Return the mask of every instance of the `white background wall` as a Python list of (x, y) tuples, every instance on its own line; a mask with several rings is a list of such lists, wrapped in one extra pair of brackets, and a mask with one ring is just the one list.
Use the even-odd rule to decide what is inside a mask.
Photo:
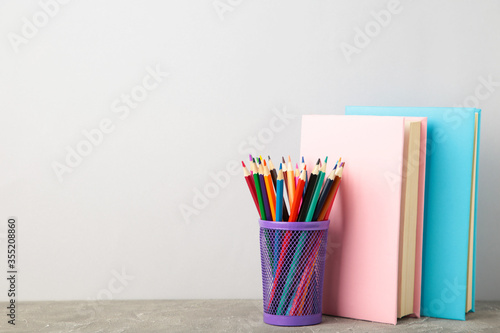
[[(477, 299), (500, 299), (499, 183), (500, 23), (500, 2), (495, 0), (469, 1), (403, 1), (378, 32), (372, 13), (392, 8), (387, 1), (238, 1), (69, 1), (45, 22), (39, 1), (0, 1), (0, 222), (0, 270), (6, 271), (6, 220), (11, 214), (19, 218), (19, 300), (211, 298), (261, 298), (257, 216), (240, 169), (226, 180), (228, 166), (246, 158), (248, 153), (270, 154), (276, 161), (284, 153), (298, 160), (301, 114), (343, 114), (345, 105), (421, 106), (452, 106), (477, 102), (483, 110), (479, 183), (477, 281)], [(102, 141), (59, 181), (52, 164), (64, 164), (69, 149), (85, 148), (83, 132), (97, 128), (103, 120), (113, 131), (103, 135)], [(121, 96), (133, 92), (140, 98), (142, 79), (155, 67), (169, 74), (126, 115)], [(368, 45), (355, 44), (356, 29), (373, 28)], [(196, 190), (214, 190), (212, 197), (193, 206)], [(292, 114), (295, 118), (275, 123), (276, 112)], [(38, 31), (29, 30), (23, 18), (33, 22), (33, 14), (38, 21)], [(180, 207), (189, 205), (196, 214), (184, 219)], [(347, 58), (340, 48), (348, 44), (357, 51)], [(6, 280), (1, 279), (0, 300), (6, 300)], [(213, 185), (212, 172), (222, 177), (222, 185)], [(481, 80), (495, 81), (487, 87)], [(225, 11), (219, 14), (213, 3)]]

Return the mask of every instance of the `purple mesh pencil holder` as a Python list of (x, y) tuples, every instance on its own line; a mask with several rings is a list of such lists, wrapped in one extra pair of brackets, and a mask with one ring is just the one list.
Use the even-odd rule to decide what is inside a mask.
[(260, 244), (263, 288), (263, 297), (264, 323), (282, 326), (301, 326), (319, 324), (322, 320), (322, 293), (329, 221), (305, 222), (276, 222), (259, 220), (260, 226)]

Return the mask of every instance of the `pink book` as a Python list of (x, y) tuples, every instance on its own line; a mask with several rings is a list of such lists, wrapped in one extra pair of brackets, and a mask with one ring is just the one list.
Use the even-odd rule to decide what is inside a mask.
[(341, 184), (331, 214), (323, 292), (323, 314), (387, 323), (396, 324), (397, 318), (405, 315), (420, 316), (421, 267), (427, 118), (384, 117), (370, 116), (332, 116), (302, 116), (301, 155), (305, 157), (307, 165), (313, 165), (318, 157), (328, 156), (330, 162), (340, 157), (346, 163)]

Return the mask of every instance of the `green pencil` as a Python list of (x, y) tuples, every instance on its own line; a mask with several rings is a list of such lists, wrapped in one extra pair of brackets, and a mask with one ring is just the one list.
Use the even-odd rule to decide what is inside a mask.
[(325, 176), (328, 156), (325, 160), (321, 169), (320, 169), (318, 181), (316, 183), (314, 193), (310, 204), (308, 213), (305, 220), (307, 222), (313, 221), (312, 220), (321, 190)]
[(254, 157), (253, 160), (251, 164), (251, 169), (253, 173), (253, 176), (257, 194), (259, 204), (261, 220), (266, 220), (265, 211), (260, 184), (258, 171), (256, 165)]

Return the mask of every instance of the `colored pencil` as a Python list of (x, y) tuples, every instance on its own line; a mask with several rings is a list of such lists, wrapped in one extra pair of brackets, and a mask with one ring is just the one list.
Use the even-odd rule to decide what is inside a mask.
[(327, 197), (324, 205), (318, 216), (318, 220), (322, 221), (328, 219), (335, 197), (336, 194), (340, 185), (340, 182), (342, 177), (344, 165), (345, 162), (342, 162), (335, 172), (335, 177)]
[[(251, 167), (252, 161), (253, 159), (251, 154), (249, 154), (250, 171), (250, 172), (253, 177), (253, 172)], [(255, 185), (254, 186), (255, 188)]]
[[(306, 281), (306, 285), (303, 291), (297, 291), (296, 298), (300, 299), (299, 306), (292, 314), (295, 315), (305, 315), (309, 314), (310, 308), (307, 314), (303, 312), (304, 303), (309, 291), (309, 287), (312, 279), (312, 275), (316, 273), (312, 269), (308, 270), (306, 267), (306, 270), (309, 276), (305, 277), (306, 272), (304, 272), (301, 281), (304, 280)], [(326, 215), (321, 220), (327, 219), (330, 214), (336, 194), (340, 185), (343, 169), (345, 163), (341, 163), (339, 168), (339, 172), (335, 172), (338, 177), (334, 187), (332, 184), (333, 191), (332, 189), (333, 196)], [(320, 239), (318, 239), (317, 243), (318, 249), (315, 251), (319, 250), (319, 245)], [(313, 257), (316, 258), (317, 256), (317, 251)], [(334, 170), (336, 169), (337, 163), (335, 164)], [(307, 265), (311, 265), (310, 261)], [(341, 159), (337, 162), (340, 163)], [(311, 260), (312, 256), (308, 259)], [(293, 303), (295, 304), (295, 298)]]
[(296, 163), (295, 176), (295, 184), (297, 187), (298, 179), (300, 177), (300, 173), (298, 165), (298, 163)]
[(302, 203), (297, 221), (305, 221), (311, 201), (317, 180), (318, 175), (319, 171), (319, 160), (320, 162), (319, 158), (317, 163), (315, 167), (311, 173), (311, 175), (309, 181), (307, 185), (306, 192), (303, 199), (302, 198)]
[[(290, 292), (293, 288), (294, 278), (297, 272), (297, 267), (300, 260), (307, 237), (309, 233), (301, 232), (299, 237), (299, 241), (298, 241), (293, 258), (285, 283), (277, 311), (277, 315), (285, 315), (285, 308), (287, 299)], [(306, 198), (303, 199), (306, 200), (307, 196), (311, 197), (309, 200), (310, 202), (312, 198), (312, 193), (317, 182), (317, 178), (320, 160), (318, 158), (318, 161), (313, 172), (311, 174), (311, 178), (308, 187), (312, 187), (312, 190), (306, 189)], [(308, 208), (307, 202), (304, 202), (301, 209), (305, 207)], [(300, 218), (300, 213), (299, 216), (299, 221), (303, 221)], [(301, 191), (297, 191), (297, 193), (301, 194)]]
[(285, 310), (286, 303), (289, 294), (292, 289), (292, 285), (294, 284), (294, 278), (297, 273), (297, 267), (300, 260), (308, 233), (304, 232), (301, 232), (299, 238), (292, 261), (285, 283), (276, 314), (279, 315), (284, 315), (286, 311)]
[(313, 221), (312, 220), (316, 206), (318, 202), (320, 192), (323, 185), (327, 164), (327, 161), (328, 157), (326, 157), (324, 162), (320, 169), (318, 179), (316, 183), (314, 188), (312, 197), (305, 220), (307, 222)]
[(277, 178), (276, 187), (276, 221), (282, 221), (283, 217), (283, 178), (282, 165), (280, 162), (280, 165)]
[[(275, 190), (272, 187), (272, 181), (270, 187), (268, 185), (264, 174), (265, 172), (264, 168), (265, 164), (265, 160), (259, 155), (260, 166), (259, 164), (259, 179), (261, 183), (261, 189), (263, 189), (263, 198), (265, 206), (266, 212), (266, 220), (271, 221), (273, 220), (273, 216), (271, 212), (271, 203), (269, 195), (269, 190), (271, 187), (273, 191)], [(273, 272), (275, 269), (275, 261), (272, 246), (273, 238), (272, 240), (273, 235), (270, 230), (266, 229), (264, 232), (266, 240), (266, 244), (269, 258), (269, 262), (271, 263), (271, 268)]]
[(304, 315), (303, 310), (304, 305), (306, 297), (314, 271), (313, 268), (316, 262), (322, 237), (323, 237), (324, 230), (317, 233), (317, 239), (313, 249), (309, 258), (305, 269), (303, 273), (295, 296), (293, 301), (291, 302), (292, 306), (289, 312), (289, 315)]
[[(275, 220), (277, 216), (276, 207), (281, 207), (280, 218), (281, 221), (320, 221), (328, 218), (332, 208), (334, 199), (339, 187), (345, 163), (339, 158), (328, 178), (326, 175), (325, 170), (327, 162), (327, 157), (323, 166), (318, 158), (308, 183), (304, 180), (303, 186), (300, 191), (306, 195), (297, 195), (295, 189), (294, 197), (289, 197), (285, 188), (287, 184), (286, 179), (286, 175), (296, 174), (297, 170), (287, 171), (287, 164), (291, 164), (291, 157), (287, 163), (280, 163), (281, 171), (283, 175), (283, 187), (282, 202), (277, 206), (276, 199), (277, 172), (269, 156), (268, 166), (265, 160), (261, 158), (257, 158), (257, 164), (254, 157), (248, 156), (252, 159), (249, 169), (242, 160), (243, 173), (256, 208), (261, 218), (265, 220)], [(301, 175), (305, 180), (309, 176), (304, 162), (304, 168), (300, 173), (299, 178), (292, 186), (298, 187)], [(297, 206), (293, 201), (297, 198)], [(276, 179), (274, 179), (274, 174), (276, 174)], [(319, 165), (322, 165), (320, 170)]]
[(268, 156), (268, 162), (267, 162), (272, 179), (274, 187), (276, 188), (277, 174), (277, 172), (271, 159), (269, 155)]
[[(285, 262), (288, 247), (290, 240), (291, 235), (291, 231), (286, 231), (282, 242), (282, 246), (278, 262), (276, 266), (276, 272), (274, 277), (268, 305), (267, 304), (267, 308), (270, 309), (274, 299), (275, 298), (276, 288), (280, 280), (281, 271)], [(290, 216), (288, 222), (295, 222), (296, 216), (297, 216), (298, 208), (291, 206), (290, 211)], [(304, 184), (305, 174), (305, 165), (304, 169), (299, 180), (299, 188), (303, 188)], [(300, 200), (300, 198), (295, 201), (297, 206)], [(300, 191), (295, 193), (298, 195), (301, 193)]]
[(336, 173), (337, 179), (336, 183), (334, 180), (334, 183), (332, 187), (333, 189), (333, 197), (329, 205), (328, 209), (324, 218), (328, 218), (330, 215), (335, 199), (337, 193), (340, 186), (340, 183), (342, 179), (343, 171), (345, 164), (345, 162), (342, 162), (338, 171)]
[[(244, 176), (261, 219), (269, 221), (288, 222), (304, 221), (305, 222), (326, 220), (330, 214), (339, 188), (345, 163), (339, 159), (327, 178), (326, 173), (328, 157), (322, 162), (319, 158), (312, 171), (308, 174), (304, 158), (293, 168), (290, 155), (287, 163), (283, 157), (278, 170), (274, 165), (269, 155), (267, 161), (260, 157), (253, 158), (249, 155), (250, 162), (249, 169), (242, 160)], [(273, 279), (268, 301), (264, 308), (276, 315), (306, 316), (317, 310), (316, 306), (310, 306), (309, 299), (318, 292), (314, 282), (318, 279), (316, 267), (322, 241), (327, 230), (323, 230), (316, 232), (300, 232), (297, 240), (292, 240), (293, 231), (287, 230), (271, 230), (265, 229), (263, 235), (271, 272)]]
[(290, 196), (288, 179), (289, 173), (287, 169), (286, 164), (284, 157), (282, 157), (282, 165), (284, 177), (284, 183), (286, 191), (290, 206), (291, 207), (293, 199)]
[[(269, 155), (268, 156), (268, 164), (273, 182), (275, 189), (276, 187), (277, 172), (276, 170)], [(284, 193), (282, 205), (282, 220), (287, 221), (289, 216), (286, 203), (287, 198), (286, 193), (285, 191)]]
[(275, 299), (276, 289), (279, 283), (282, 269), (285, 262), (286, 255), (291, 235), (291, 231), (287, 230), (283, 238), (282, 245), (278, 261), (275, 267), (275, 273), (272, 286), (268, 304), (267, 307), (268, 311), (270, 309), (274, 299)]
[[(283, 212), (286, 212), (286, 208), (282, 205), (284, 204), (283, 193), (284, 186), (283, 181), (283, 177), (282, 166), (280, 162), (280, 164), (277, 178), (276, 189), (276, 221), (279, 222), (283, 221)], [(274, 230), (274, 258), (275, 262), (274, 264), (274, 268), (277, 268), (281, 239), (282, 230)], [(273, 274), (276, 274), (275, 270)]]
[[(284, 315), (286, 311), (285, 310), (286, 302), (288, 298), (289, 293), (293, 288), (294, 281), (294, 277), (296, 273), (298, 263), (308, 234), (304, 232), (300, 234), (299, 240), (295, 249), (295, 253), (287, 275), (283, 289), (276, 313), (278, 315)], [(306, 199), (310, 201), (312, 198), (312, 193), (317, 180), (320, 159), (318, 161), (311, 176), (308, 187), (312, 188), (311, 190), (307, 189), (306, 191), (306, 195), (303, 200), (301, 207), (301, 213), (303, 209), (307, 212), (308, 204)], [(296, 199), (302, 195), (302, 191), (298, 187)], [(298, 221), (303, 221), (306, 216), (301, 218), (299, 213)], [(299, 180), (299, 184), (303, 185), (302, 184), (303, 175), (301, 175), (301, 180)], [(289, 217), (292, 218), (292, 212)]]
[[(285, 310), (286, 302), (288, 298), (289, 292), (293, 289), (294, 279), (297, 270), (297, 266), (303, 251), (303, 249), (308, 233), (302, 232), (300, 235), (290, 267), (288, 273), (280, 300), (277, 310), (277, 315), (284, 315), (286, 311)], [(314, 188), (317, 180), (316, 178), (318, 173), (319, 165), (320, 160), (318, 160), (310, 179), (308, 187)], [(311, 199), (312, 194), (312, 190), (307, 189), (306, 192), (306, 196), (303, 201), (309, 196), (309, 202)], [(299, 187), (296, 192), (298, 196), (302, 196), (302, 191)], [(301, 206), (301, 210), (309, 205), (305, 202)], [(301, 180), (298, 181), (302, 186), (303, 175), (301, 175)], [(302, 220), (299, 213), (299, 221), (303, 221)]]
[(336, 163), (335, 165), (329, 176), (328, 176), (322, 189), (319, 197), (318, 204), (317, 204), (313, 218), (314, 221), (318, 221), (318, 217), (325, 203), (330, 189), (333, 183), (337, 166), (337, 165)]
[[(282, 217), (283, 221), (288, 221), (289, 217), (290, 206), (289, 203), (288, 195), (285, 189), (285, 180), (283, 179), (284, 188), (283, 191), (283, 215)], [(283, 176), (284, 178), (284, 175)]]
[(246, 166), (242, 160), (242, 163), (244, 176), (251, 194), (254, 201), (256, 207), (260, 215), (260, 212), (258, 200), (257, 196), (256, 191), (255, 185), (252, 176), (246, 167)]
[(250, 169), (252, 173), (253, 176), (254, 170), (253, 166), (255, 165), (256, 167), (255, 158), (251, 158), (253, 159), (250, 161)]
[(258, 170), (259, 176), (259, 180), (261, 188), (262, 196), (264, 204), (266, 220), (271, 221), (272, 217), (269, 204), (269, 199), (267, 194), (267, 190), (264, 178), (263, 170), (263, 166), (262, 163), (257, 164), (259, 168)]
[(256, 194), (258, 199), (260, 216), (261, 220), (266, 220), (265, 209), (265, 208), (262, 196), (262, 189), (261, 191), (259, 176), (255, 161), (254, 159), (251, 165), (251, 166), (253, 173), (254, 184), (256, 189)]
[[(308, 176), (306, 172), (306, 176), (305, 183), (304, 191), (303, 195), (305, 195), (306, 188), (308, 183)], [(305, 164), (304, 156), (302, 156), (302, 160), (301, 169), (303, 169)]]
[(275, 191), (270, 173), (265, 160), (263, 160), (264, 179), (265, 181), (267, 192), (272, 219), (274, 221), (275, 221), (276, 215), (276, 198)]
[(287, 179), (288, 183), (289, 199), (291, 199), (293, 205), (293, 200), (295, 197), (294, 192), (295, 194), (295, 182), (293, 166), (292, 165), (290, 156), (288, 156), (287, 172), (288, 176)]
[(304, 188), (305, 184), (306, 170), (306, 166), (304, 166), (304, 168), (300, 175), (297, 187), (297, 191), (295, 192), (296, 196), (290, 209), (290, 213), (289, 222), (293, 222), (297, 221), (299, 207), (301, 200), (302, 189)]

